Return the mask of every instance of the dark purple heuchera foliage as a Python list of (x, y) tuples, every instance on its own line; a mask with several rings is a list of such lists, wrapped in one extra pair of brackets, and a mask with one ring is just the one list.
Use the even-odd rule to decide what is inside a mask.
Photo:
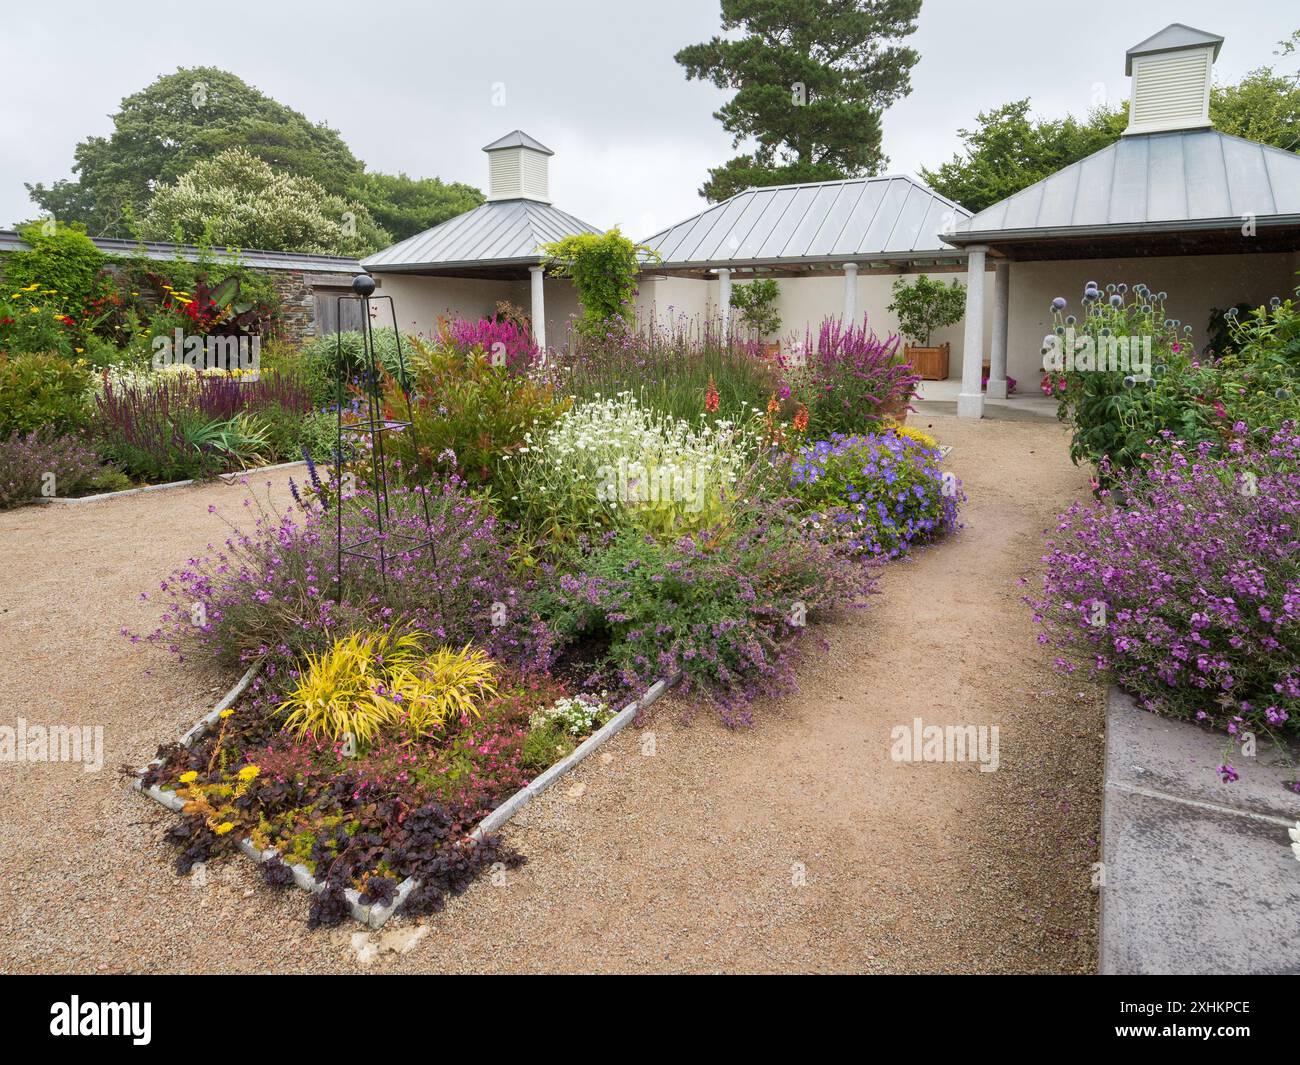
[[(450, 481), (430, 492), (430, 526), (426, 530), (419, 489), (392, 488), (389, 494), (393, 512), (383, 537), (388, 545), (387, 595), (383, 594), (377, 562), (345, 556), (343, 603), (335, 603), (335, 510), (261, 512), (250, 532), (236, 530), (211, 557), (192, 559), (160, 585), (168, 600), (163, 621), (147, 639), (165, 641), (172, 651), (203, 650), (230, 665), (268, 656), (271, 669), (288, 664), (307, 651), (321, 651), (340, 635), (358, 628), (394, 624), (428, 633), (437, 641), (458, 645), (473, 641), (499, 660), (528, 669), (546, 669), (553, 658), (549, 628), (530, 612), (531, 588), (511, 571), (509, 548), (497, 519)], [(375, 515), (355, 499), (345, 501), (344, 540), (348, 544), (374, 534)], [(435, 549), (409, 550), (410, 544), (432, 538)]]
[(1239, 737), (1243, 732), (1300, 733), (1300, 433), (1293, 422), (1270, 434), (1250, 436), (1239, 422), (1222, 458), (1211, 458), (1209, 443), (1190, 451), (1168, 435), (1148, 466), (1115, 475), (1128, 505), (1116, 507), (1107, 493), (1098, 501), (1072, 506), (1059, 520), (1056, 538), (1049, 542), (1042, 596), (1027, 597), (1044, 629), (1038, 640), (1064, 651), (1057, 665), (1069, 671), (1081, 657), (1097, 669), (1107, 670), (1150, 711), (1205, 722)]
[[(317, 840), (312, 857), (325, 888), (313, 897), (308, 916), (309, 928), (336, 926), (350, 914), (344, 889), (360, 874), (381, 862), (401, 875), (415, 878), (416, 885), (403, 902), (401, 912), (411, 916), (441, 911), (447, 895), (461, 894), (481, 871), (499, 862), (511, 869), (523, 865), (525, 858), (492, 833), (475, 840), (468, 834), (483, 812), (475, 802), (455, 803), (428, 802), (411, 809), (392, 799), (381, 806), (379, 831), (362, 830), (350, 838), (342, 828), (335, 840)], [(398, 881), (388, 876), (369, 875), (359, 898), (362, 904), (388, 904), (396, 897)]]

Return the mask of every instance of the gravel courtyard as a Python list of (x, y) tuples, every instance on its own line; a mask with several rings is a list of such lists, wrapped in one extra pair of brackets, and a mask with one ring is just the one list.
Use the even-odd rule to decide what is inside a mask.
[[(710, 710), (673, 697), (659, 702), (644, 730), (630, 729), (508, 825), (505, 835), (529, 860), (497, 884), (484, 877), (438, 916), (386, 926), (409, 951), (381, 951), (366, 971), (1094, 972), (1098, 907), (1089, 885), (1100, 817), (1104, 712), (1101, 686), (1055, 675), (1021, 596), (1018, 578), (1036, 573), (1042, 533), (1057, 512), (1088, 491), (1087, 474), (1069, 465), (1063, 431), (1053, 420), (961, 422), (949, 416), (912, 418), (954, 449), (948, 459), (971, 495), (960, 534), (886, 570), (870, 606), (822, 628), (829, 652), (809, 647), (796, 697), (756, 706), (753, 729), (728, 732)], [(94, 774), (75, 764), (0, 764), (0, 972), (358, 971), (353, 923), (309, 933), (305, 892), (271, 893), (243, 858), (211, 866), (204, 882), (176, 876), (160, 834), (171, 815), (130, 791), (118, 768), (143, 764), (203, 714), (235, 680), (124, 639), (118, 631), (151, 629), (159, 607), (143, 599), (170, 570), (226, 535), (224, 520), (251, 523), (246, 487), (218, 483), (72, 507), (28, 507), (0, 514), (0, 721), (104, 725), (104, 767)], [(1001, 767), (891, 761), (890, 729), (919, 717), (927, 724), (997, 724)], [(257, 492), (285, 504), (286, 473), (255, 479)]]

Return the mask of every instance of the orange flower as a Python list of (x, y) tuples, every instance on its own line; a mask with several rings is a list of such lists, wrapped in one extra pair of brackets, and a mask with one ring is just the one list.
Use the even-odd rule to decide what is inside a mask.
[(720, 403), (720, 398), (713, 375), (710, 375), (705, 395), (705, 410), (710, 413), (714, 413), (718, 411)]
[(809, 412), (806, 406), (801, 404), (793, 420), (793, 426), (796, 431), (803, 432), (807, 430), (809, 422)]
[(779, 410), (779, 404), (775, 392), (773, 392), (770, 397), (766, 408), (768, 414), (776, 414)]

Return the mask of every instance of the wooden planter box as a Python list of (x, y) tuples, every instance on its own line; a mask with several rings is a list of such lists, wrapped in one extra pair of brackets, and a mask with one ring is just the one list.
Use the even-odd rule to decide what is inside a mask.
[(930, 347), (905, 345), (905, 358), (924, 380), (944, 380), (949, 376), (950, 344), (946, 342), (942, 345)]

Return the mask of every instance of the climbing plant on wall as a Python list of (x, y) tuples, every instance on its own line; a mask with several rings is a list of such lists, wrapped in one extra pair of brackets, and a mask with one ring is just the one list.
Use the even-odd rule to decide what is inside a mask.
[(578, 234), (541, 246), (547, 271), (554, 276), (571, 278), (577, 290), (583, 311), (580, 329), (588, 335), (606, 330), (611, 319), (627, 322), (632, 321), (639, 268), (644, 259), (659, 260), (657, 253), (628, 239), (616, 227), (603, 234)]

